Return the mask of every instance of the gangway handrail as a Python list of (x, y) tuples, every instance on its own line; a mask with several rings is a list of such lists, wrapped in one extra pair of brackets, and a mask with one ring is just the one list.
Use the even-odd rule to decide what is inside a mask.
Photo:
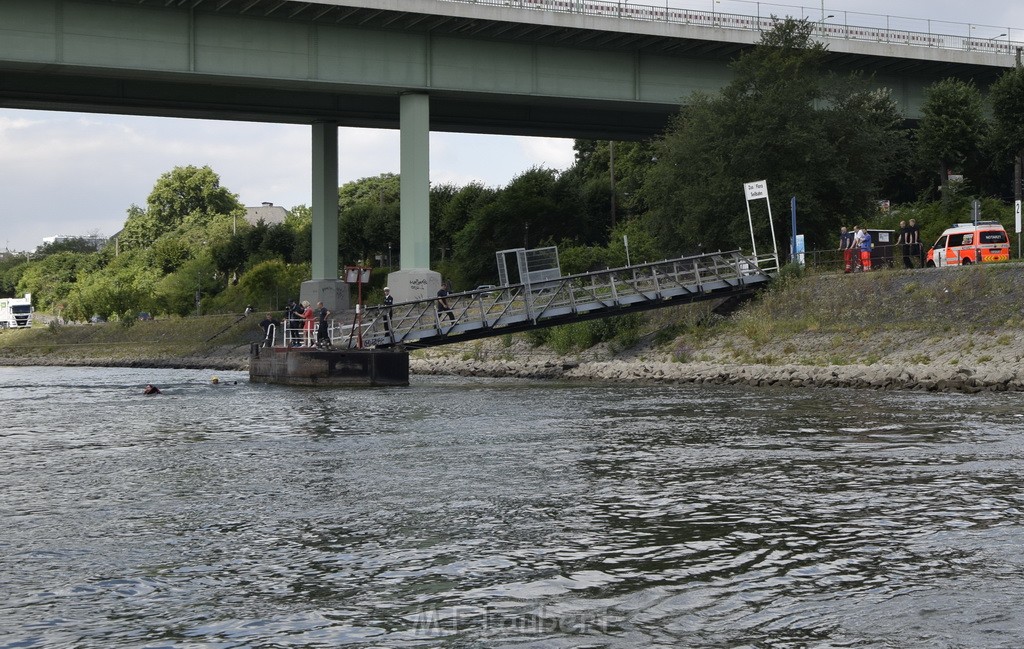
[(382, 347), (439, 344), (553, 325), (580, 319), (600, 317), (746, 291), (769, 281), (778, 264), (773, 254), (760, 258), (768, 267), (759, 267), (758, 260), (737, 250), (702, 254), (572, 275), (530, 284), (519, 284), (448, 294), (444, 299), (450, 308), (451, 318), (440, 310), (441, 297), (364, 307), (361, 335), (366, 347)]

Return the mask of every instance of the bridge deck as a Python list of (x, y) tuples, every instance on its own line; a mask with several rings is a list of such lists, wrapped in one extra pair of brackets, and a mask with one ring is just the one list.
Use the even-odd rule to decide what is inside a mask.
[[(389, 310), (379, 306), (365, 308), (361, 328), (333, 337), (335, 347), (352, 348), (360, 346), (378, 348), (401, 347), (409, 349), (441, 345), (680, 304), (744, 293), (766, 284), (777, 267), (776, 261), (756, 260), (734, 251), (700, 255), (570, 276), (534, 284), (521, 284), (453, 294), (446, 298), (451, 311), (440, 311), (438, 298), (396, 304)], [(770, 269), (759, 266), (757, 261), (774, 265)]]

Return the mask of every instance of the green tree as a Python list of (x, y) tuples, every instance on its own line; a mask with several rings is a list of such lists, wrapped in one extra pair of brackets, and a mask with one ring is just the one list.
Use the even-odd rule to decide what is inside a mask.
[[(524, 247), (532, 248), (560, 231), (556, 224), (561, 220), (555, 198), (556, 172), (547, 169), (533, 168), (514, 178), (508, 186), (496, 193), (493, 200), (485, 202), (469, 214), (469, 219), (455, 236), (453, 269), (445, 274), (456, 275), (456, 283), (463, 286), (473, 286), (484, 283), (495, 275), (495, 253), (499, 250)], [(441, 252), (435, 248), (432, 252), (432, 267), (438, 267), (443, 260)]]
[(286, 211), (284, 225), (295, 233), (303, 227), (308, 227), (312, 222), (312, 209), (304, 204), (301, 204)]
[(950, 78), (932, 84), (927, 90), (917, 135), (919, 157), (923, 165), (938, 172), (942, 203), (948, 207), (950, 196), (949, 171), (954, 168), (962, 171), (977, 155), (987, 129), (981, 94), (973, 82)]
[(298, 296), (301, 283), (309, 276), (310, 270), (306, 265), (289, 265), (277, 259), (260, 262), (249, 269), (241, 278), (238, 287), (244, 297), (245, 303), (254, 305), (257, 309), (276, 311), (281, 309), (288, 300)]
[(152, 244), (152, 254), (155, 265), (164, 273), (170, 273), (177, 269), (193, 255), (193, 245), (176, 237), (170, 236), (163, 236)]
[(200, 251), (196, 256), (188, 260), (175, 272), (159, 279), (152, 288), (152, 299), (158, 312), (185, 316), (196, 313), (196, 295), (204, 302), (210, 295), (215, 294), (224, 288), (223, 283), (217, 280), (219, 276), (209, 251)]
[[(790, 196), (797, 196), (801, 231), (808, 237), (808, 245), (832, 245), (832, 234), (843, 220), (862, 218), (874, 213), (878, 189), (893, 172), (906, 138), (893, 102), (885, 93), (872, 92), (860, 77), (832, 78), (823, 69), (825, 46), (811, 40), (813, 24), (785, 18), (764, 34), (759, 45), (733, 62), (734, 79), (718, 96), (698, 95), (675, 118), (663, 137), (654, 143), (654, 162), (647, 174), (643, 191), (648, 210), (643, 217), (647, 230), (655, 236), (662, 255), (670, 256), (706, 250), (744, 248), (750, 240), (743, 182), (767, 179), (780, 249), (785, 250)], [(762, 200), (752, 205), (756, 239), (766, 243), (770, 229)]]
[(247, 259), (246, 237), (243, 233), (232, 237), (225, 241), (219, 242), (213, 245), (210, 250), (211, 257), (219, 274), (229, 278), (241, 271)]
[(4, 259), (0, 260), (0, 295), (5, 296), (15, 296), (18, 284), (22, 276), (29, 266), (29, 262), (25, 257), (12, 255)]
[(382, 206), (388, 203), (398, 203), (400, 195), (400, 176), (392, 173), (385, 173), (377, 176), (368, 177), (346, 183), (339, 188), (339, 210), (343, 211), (349, 207), (361, 203), (375, 203)]
[(136, 251), (120, 255), (112, 259), (109, 264), (79, 278), (67, 300), (68, 316), (75, 319), (83, 320), (95, 314), (108, 318), (112, 316), (153, 309), (153, 288), (162, 273), (152, 267), (144, 251)]
[(126, 210), (126, 220), (123, 228), (117, 236), (117, 244), (119, 248), (126, 250), (143, 249), (153, 244), (163, 231), (160, 225), (142, 208), (134, 204)]
[(175, 168), (159, 177), (147, 200), (147, 208), (143, 210), (134, 205), (130, 208), (121, 239), (122, 247), (126, 249), (149, 246), (161, 236), (182, 226), (206, 226), (217, 216), (244, 216), (244, 208), (238, 201), (237, 196), (221, 186), (219, 176), (209, 167), (184, 166)]
[[(575, 140), (574, 145), (575, 163), (566, 173), (584, 190), (588, 218), (594, 220), (603, 220), (609, 227), (645, 211), (645, 207), (641, 190), (654, 155), (652, 141), (635, 142), (584, 140)], [(614, 189), (615, 196), (614, 207), (614, 219), (611, 215), (613, 207), (611, 198)]]
[(396, 250), (400, 237), (399, 176), (395, 174), (382, 174), (347, 183), (339, 188), (339, 260), (342, 264), (369, 263), (377, 255), (385, 252), (390, 241)]
[(991, 86), (989, 95), (994, 119), (994, 130), (1000, 146), (998, 147), (1003, 156), (1014, 159), (1015, 168), (1013, 194), (1016, 199), (1020, 198), (1021, 159), (1024, 155), (1024, 68), (1016, 67), (1008, 70)]
[(77, 283), (85, 279), (102, 267), (102, 256), (97, 253), (59, 252), (26, 264), (17, 284), (16, 294), (32, 293), (34, 305), (42, 311), (53, 311), (59, 309), (73, 292)]

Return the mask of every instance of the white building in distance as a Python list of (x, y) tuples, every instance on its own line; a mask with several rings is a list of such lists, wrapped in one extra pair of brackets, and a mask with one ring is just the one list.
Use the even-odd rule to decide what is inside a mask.
[(287, 215), (287, 211), (282, 206), (276, 206), (271, 202), (263, 202), (261, 206), (255, 207), (246, 207), (245, 220), (255, 226), (261, 219), (268, 225), (283, 224)]
[(105, 246), (109, 239), (106, 237), (89, 235), (85, 236), (56, 235), (51, 237), (45, 237), (43, 240), (43, 245), (52, 245), (75, 240), (81, 240), (98, 250)]

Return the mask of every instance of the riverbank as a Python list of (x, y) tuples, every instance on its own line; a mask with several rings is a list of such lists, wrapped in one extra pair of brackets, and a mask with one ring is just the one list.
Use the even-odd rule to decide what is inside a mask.
[(242, 370), (248, 369), (248, 352), (250, 344), (262, 340), (262, 332), (258, 325), (259, 318), (234, 315), (213, 315), (188, 318), (166, 318), (128, 323), (60, 324), (44, 316), (39, 318), (30, 330), (0, 330), (0, 365), (17, 366), (70, 366), (133, 367)]
[(619, 352), (607, 345), (565, 356), (528, 348), (523, 341), (496, 340), (419, 352), (412, 362), (413, 373), (631, 382), (738, 384), (756, 386), (833, 387), (956, 392), (1024, 391), (1024, 265), (1007, 264), (998, 266), (882, 271), (872, 274), (819, 276), (783, 281), (728, 318), (714, 317), (709, 303), (674, 308), (655, 315), (641, 345)]
[(708, 362), (682, 363), (653, 360), (640, 361), (619, 359), (607, 361), (538, 360), (518, 361), (486, 360), (454, 360), (449, 357), (411, 360), (411, 373), (426, 374), (624, 382), (639, 382), (746, 385), (760, 387), (774, 386), (791, 387), (835, 387), (975, 393), (983, 391), (1024, 391), (1024, 373), (1017, 372), (1017, 363), (982, 364), (974, 367), (958, 366), (904, 365), (877, 363), (870, 365), (823, 366), (793, 364), (768, 365)]
[[(1024, 391), (1024, 266), (1017, 264), (993, 266), (878, 272), (871, 274), (820, 276), (782, 280), (729, 317), (715, 316), (711, 301), (647, 313), (639, 343), (623, 350), (613, 342), (566, 355), (531, 345), (528, 336), (506, 336), (413, 352), (411, 373), (581, 381), (737, 384), (756, 386), (835, 387), (959, 392)], [(256, 319), (228, 315), (121, 324), (47, 326), (0, 333), (0, 364), (204, 368), (224, 370), (247, 370), (249, 345), (261, 337)]]

